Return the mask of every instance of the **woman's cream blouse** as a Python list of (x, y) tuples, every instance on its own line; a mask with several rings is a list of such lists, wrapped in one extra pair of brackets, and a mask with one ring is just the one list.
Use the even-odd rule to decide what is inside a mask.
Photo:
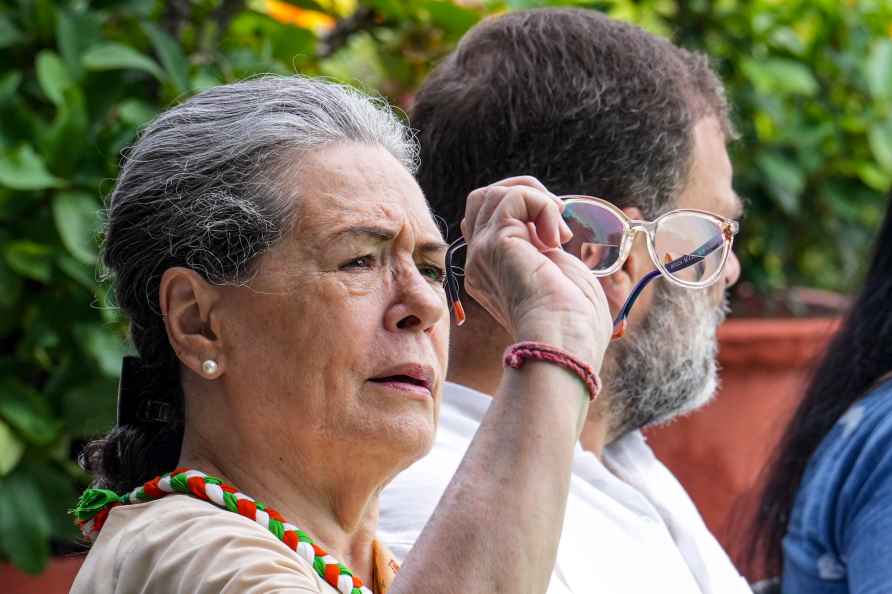
[(338, 592), (319, 577), (308, 562), (298, 556), (272, 534), (248, 519), (186, 495), (174, 494), (152, 502), (117, 507), (112, 510), (73, 584), (71, 594), (331, 594)]

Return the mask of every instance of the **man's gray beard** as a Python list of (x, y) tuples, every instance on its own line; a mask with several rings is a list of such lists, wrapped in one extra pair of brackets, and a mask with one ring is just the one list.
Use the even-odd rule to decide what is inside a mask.
[(662, 279), (657, 281), (652, 306), (640, 327), (633, 329), (609, 349), (604, 378), (610, 421), (609, 439), (615, 439), (631, 431), (650, 425), (663, 423), (703, 406), (711, 400), (718, 387), (716, 355), (717, 349), (716, 331), (729, 311), (726, 297), (718, 308), (712, 304), (708, 290), (694, 290), (676, 286)]

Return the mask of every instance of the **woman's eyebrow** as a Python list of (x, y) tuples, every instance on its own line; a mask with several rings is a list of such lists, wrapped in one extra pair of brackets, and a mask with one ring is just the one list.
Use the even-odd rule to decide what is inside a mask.
[(428, 241), (420, 243), (416, 247), (416, 251), (426, 254), (441, 252), (445, 253), (448, 249), (449, 245), (443, 241), (435, 240), (437, 241)]
[[(397, 233), (395, 230), (384, 227), (369, 225), (360, 225), (344, 228), (336, 231), (328, 237), (328, 241), (337, 241), (345, 238), (362, 237), (370, 238), (378, 242), (385, 242), (394, 239)], [(416, 247), (416, 251), (423, 253), (444, 252), (449, 248), (448, 244), (440, 239), (420, 242)]]
[(329, 236), (329, 241), (335, 241), (346, 238), (359, 237), (367, 237), (379, 242), (390, 241), (395, 237), (397, 232), (395, 230), (378, 226), (361, 225), (359, 226), (353, 226), (341, 229), (336, 231)]

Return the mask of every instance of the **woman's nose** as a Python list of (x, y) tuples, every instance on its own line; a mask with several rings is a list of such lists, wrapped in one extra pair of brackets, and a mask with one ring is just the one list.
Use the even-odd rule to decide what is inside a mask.
[(444, 293), (434, 284), (416, 269), (398, 275), (397, 284), (400, 289), (392, 306), (388, 311), (385, 322), (389, 330), (427, 331), (431, 330), (446, 312), (446, 307)]

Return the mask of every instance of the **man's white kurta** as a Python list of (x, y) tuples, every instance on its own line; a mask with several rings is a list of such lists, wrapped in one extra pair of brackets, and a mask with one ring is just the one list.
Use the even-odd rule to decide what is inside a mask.
[[(622, 437), (605, 449), (603, 463), (577, 445), (565, 518), (555, 567), (548, 594), (650, 594), (655, 593), (750, 594), (751, 590), (707, 528), (688, 495), (667, 468), (658, 461), (637, 430)], [(438, 430), (432, 452), (395, 478), (382, 494), (380, 504), (379, 537), (402, 561), (420, 533), (460, 463), (491, 401), (488, 396), (456, 384), (445, 384)]]

